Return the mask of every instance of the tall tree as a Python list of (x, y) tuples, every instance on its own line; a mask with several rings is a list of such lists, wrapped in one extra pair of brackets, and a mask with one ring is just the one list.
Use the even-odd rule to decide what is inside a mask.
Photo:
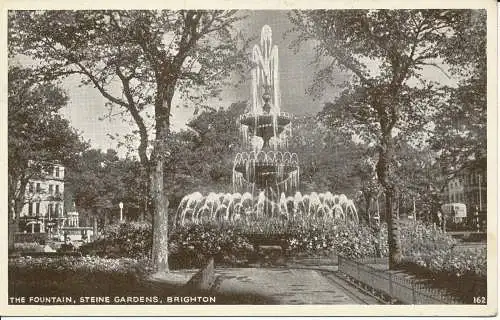
[(444, 45), (447, 50), (446, 61), (453, 66), (450, 71), (461, 78), (456, 87), (450, 89), (449, 107), (438, 110), (435, 119), (436, 128), (434, 133), (430, 138), (430, 143), (433, 150), (440, 153), (439, 160), (449, 177), (453, 177), (455, 173), (472, 162), (486, 158), (487, 142), (487, 61), (486, 49), (487, 45), (486, 28), (487, 17), (485, 10), (475, 10), (471, 14), (458, 16), (459, 22), (455, 29), (456, 36), (449, 39)]
[[(323, 115), (330, 124), (341, 126), (369, 141), (376, 141), (378, 150), (377, 177), (384, 190), (386, 202), (385, 208), (390, 231), (388, 239), (390, 268), (394, 268), (402, 259), (396, 202), (398, 190), (394, 161), (398, 139), (421, 139), (428, 123), (441, 107), (450, 111), (449, 104), (444, 103), (449, 96), (449, 91), (444, 86), (425, 77), (425, 68), (432, 67), (445, 73), (446, 66), (442, 62), (451, 63), (449, 41), (458, 35), (455, 31), (465, 22), (472, 23), (470, 17), (476, 14), (477, 10), (315, 10), (311, 11), (296, 11), (289, 16), (299, 35), (295, 43), (296, 47), (305, 41), (314, 40), (318, 65), (323, 65), (316, 75), (311, 92), (321, 94), (326, 85), (335, 84), (335, 71), (341, 70), (352, 74), (352, 80), (338, 85), (345, 88), (339, 98), (324, 111)], [(458, 41), (463, 46), (468, 44)]]
[[(153, 205), (153, 262), (159, 271), (168, 270), (168, 198), (164, 191), (164, 170), (170, 136), (170, 117), (175, 98), (185, 101), (189, 100), (198, 105), (206, 105), (207, 97), (217, 95), (225, 79), (235, 70), (246, 67), (242, 62), (245, 56), (238, 48), (236, 39), (238, 35), (233, 28), (234, 23), (241, 19), (234, 10), (227, 11), (215, 10), (158, 10), (148, 11), (11, 11), (9, 18), (9, 45), (13, 53), (24, 53), (42, 62), (42, 71), (51, 77), (81, 74), (84, 83), (91, 84), (113, 105), (125, 109), (137, 126), (137, 133), (140, 138), (138, 150), (139, 157), (150, 178), (149, 192)], [(154, 139), (151, 155), (147, 153), (149, 137), (147, 128), (150, 120), (154, 126)], [(148, 109), (151, 117), (148, 121)]]
[(78, 134), (58, 112), (67, 102), (67, 97), (64, 91), (55, 84), (39, 79), (31, 69), (11, 66), (8, 72), (8, 193), (9, 222), (18, 219), (26, 200), (26, 187), (30, 179), (40, 176), (56, 162), (68, 166), (72, 164), (75, 158), (87, 146), (80, 139)]

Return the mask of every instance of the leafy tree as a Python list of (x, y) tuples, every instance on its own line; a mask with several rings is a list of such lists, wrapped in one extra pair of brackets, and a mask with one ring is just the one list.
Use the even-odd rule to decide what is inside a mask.
[(31, 69), (11, 65), (8, 72), (8, 195), (9, 221), (14, 225), (19, 216), (26, 201), (26, 187), (30, 179), (38, 177), (50, 169), (55, 162), (68, 166), (72, 164), (77, 154), (87, 147), (81, 140), (77, 132), (70, 127), (69, 123), (58, 114), (59, 110), (67, 103), (67, 97), (64, 91), (55, 84), (38, 79)]
[(171, 202), (175, 209), (184, 195), (197, 191), (207, 193), (211, 191), (226, 192), (232, 192), (232, 171), (235, 154), (240, 151), (242, 138), (240, 132), (240, 128), (237, 122), (238, 117), (242, 114), (247, 106), (247, 102), (238, 102), (230, 105), (227, 109), (221, 108), (217, 110), (207, 110), (200, 113), (187, 124), (189, 129), (184, 131), (173, 134), (175, 143), (169, 144), (169, 159), (166, 173), (168, 181), (175, 181), (170, 185), (169, 193), (171, 197)]
[(456, 36), (449, 39), (446, 43), (447, 54), (446, 59), (453, 67), (450, 72), (461, 77), (457, 87), (450, 89), (449, 107), (438, 110), (435, 119), (435, 132), (430, 139), (431, 149), (440, 153), (439, 161), (448, 178), (444, 184), (459, 171), (471, 164), (486, 158), (487, 142), (487, 91), (486, 20), (486, 10), (474, 10), (471, 14), (458, 16), (459, 22), (455, 28)]
[(350, 136), (344, 135), (341, 131), (330, 128), (320, 121), (317, 116), (306, 115), (295, 118), (292, 123), (292, 136), (289, 142), (289, 152), (296, 152), (299, 156), (301, 187), (300, 189), (306, 192), (324, 192), (329, 191), (335, 194), (345, 194), (350, 197), (354, 197), (359, 190), (361, 185), (361, 177), (353, 173), (353, 164), (363, 160), (364, 156), (362, 146), (353, 142)]
[(119, 159), (115, 150), (109, 149), (105, 153), (100, 150), (90, 149), (83, 153), (74, 166), (70, 168), (67, 177), (67, 190), (72, 193), (73, 198), (77, 207), (82, 214), (82, 219), (90, 218), (96, 222), (100, 221), (100, 226), (105, 227), (109, 221), (109, 215), (113, 212), (117, 212), (118, 205), (119, 201), (124, 203), (129, 212), (133, 209), (139, 210), (140, 198), (140, 190), (136, 189), (141, 186), (138, 182), (140, 179), (140, 167), (137, 162), (129, 159)]
[[(312, 11), (296, 11), (289, 16), (299, 35), (295, 43), (296, 47), (306, 41), (314, 41), (318, 64), (323, 66), (317, 73), (311, 89), (312, 93), (321, 94), (326, 86), (335, 84), (336, 68), (353, 75), (350, 81), (339, 84), (344, 90), (336, 101), (323, 110), (324, 120), (332, 125), (344, 127), (367, 141), (376, 141), (378, 150), (378, 160), (376, 166), (377, 177), (384, 190), (386, 202), (385, 208), (390, 230), (388, 239), (390, 268), (394, 268), (401, 260), (401, 250), (399, 224), (396, 204), (399, 190), (396, 182), (395, 157), (398, 139), (409, 139), (420, 140), (433, 116), (442, 111), (451, 113), (451, 109), (445, 101), (450, 95), (447, 87), (425, 78), (424, 68), (433, 67), (445, 72), (444, 62), (453, 64), (453, 56), (460, 56), (466, 52), (455, 50), (454, 55), (449, 45), (453, 40), (462, 47), (471, 45), (457, 38), (464, 23), (469, 25), (474, 22), (471, 17), (477, 14), (478, 10), (316, 10)], [(454, 58), (459, 66), (467, 60)]]
[[(82, 76), (83, 83), (93, 85), (112, 105), (125, 109), (137, 126), (137, 134), (140, 138), (138, 152), (141, 163), (150, 177), (149, 194), (152, 200), (153, 222), (153, 262), (158, 270), (168, 270), (168, 198), (164, 191), (164, 175), (167, 147), (170, 142), (170, 114), (175, 98), (184, 101), (191, 101), (200, 106), (206, 105), (207, 98), (218, 94), (224, 81), (232, 71), (245, 67), (243, 51), (238, 50), (236, 33), (232, 27), (235, 22), (241, 19), (235, 11), (205, 10), (157, 10), (147, 11), (11, 11), (9, 18), (9, 45), (13, 53), (24, 53), (40, 61), (43, 66), (40, 70), (51, 77), (75, 74)], [(148, 120), (154, 125), (154, 139), (151, 155), (148, 155)]]

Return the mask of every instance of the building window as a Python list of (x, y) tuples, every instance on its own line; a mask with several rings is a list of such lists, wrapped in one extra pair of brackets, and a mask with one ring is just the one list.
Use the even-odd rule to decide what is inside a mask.
[(28, 204), (28, 213), (31, 217), (33, 214), (33, 204), (34, 203), (30, 202)]
[(55, 188), (56, 195), (57, 194), (59, 193), (59, 185), (56, 185)]
[(52, 194), (53, 192), (53, 186), (51, 183), (49, 186), (49, 193)]
[(34, 183), (32, 182), (30, 183), (29, 184), (29, 192), (32, 193), (34, 192)]
[(37, 202), (36, 205), (36, 216), (39, 216), (40, 212), (40, 202)]
[(53, 204), (49, 204), (48, 207), (48, 212), (49, 216), (52, 216), (53, 214)]
[(59, 208), (60, 210), (59, 206), (60, 207), (59, 203), (56, 203), (55, 206), (55, 212), (57, 216), (60, 216)]
[(56, 167), (55, 170), (55, 176), (58, 177), (59, 177), (60, 174), (59, 167)]
[(40, 183), (37, 183), (36, 186), (36, 192), (39, 193), (41, 192), (41, 187)]

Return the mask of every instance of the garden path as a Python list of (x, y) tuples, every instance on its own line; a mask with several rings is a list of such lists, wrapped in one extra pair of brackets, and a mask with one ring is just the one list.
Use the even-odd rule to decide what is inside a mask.
[(308, 267), (300, 268), (225, 268), (216, 270), (216, 276), (219, 276), (215, 290), (219, 294), (229, 295), (234, 294), (238, 295), (245, 294), (251, 294), (273, 298), (274, 301), (279, 304), (323, 304), (327, 305), (350, 304), (378, 304), (376, 300), (363, 294), (349, 284), (337, 277), (330, 271)]

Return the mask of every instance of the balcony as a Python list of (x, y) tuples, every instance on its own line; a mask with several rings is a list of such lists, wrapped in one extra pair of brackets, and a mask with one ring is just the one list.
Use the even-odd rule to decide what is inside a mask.
[(64, 200), (64, 197), (62, 193), (60, 192), (53, 192), (55, 193), (51, 193), (47, 198), (47, 200), (54, 201), (60, 201)]

